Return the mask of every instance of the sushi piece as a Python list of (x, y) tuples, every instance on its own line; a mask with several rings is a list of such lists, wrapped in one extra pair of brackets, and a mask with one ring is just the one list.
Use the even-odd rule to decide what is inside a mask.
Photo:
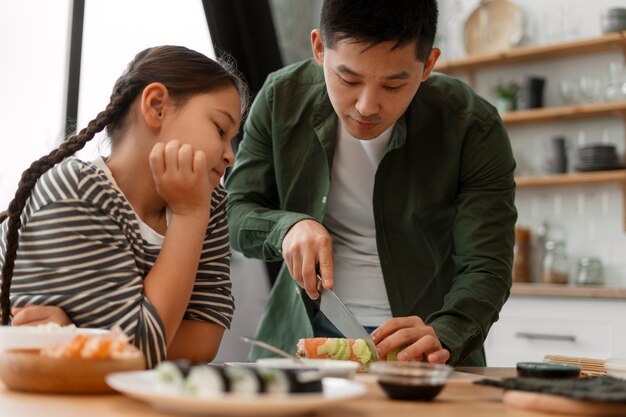
[(223, 368), (209, 365), (201, 365), (192, 367), (185, 381), (184, 392), (195, 396), (206, 397), (220, 395), (224, 392), (230, 392), (231, 388), (230, 380), (227, 376)]
[(191, 368), (191, 362), (183, 360), (179, 360), (177, 361), (168, 361), (160, 363), (155, 369), (157, 380), (157, 388), (159, 392), (169, 394), (179, 394), (185, 391), (185, 382)]
[[(297, 344), (296, 356), (301, 357), (315, 359), (325, 359), (348, 360), (359, 362), (362, 365), (366, 365), (374, 360), (374, 356), (367, 343), (363, 339), (331, 338), (319, 337), (317, 338), (308, 338), (300, 339)], [(407, 346), (403, 346), (394, 350), (379, 359), (383, 361), (393, 361), (397, 360), (397, 354)]]

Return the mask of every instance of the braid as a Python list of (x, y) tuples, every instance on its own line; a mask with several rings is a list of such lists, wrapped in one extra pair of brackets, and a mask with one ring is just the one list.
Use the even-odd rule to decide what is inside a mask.
[(27, 200), (30, 196), (39, 178), (48, 170), (61, 161), (84, 147), (87, 142), (93, 138), (95, 134), (103, 130), (125, 105), (131, 89), (118, 89), (112, 96), (110, 102), (104, 111), (103, 111), (82, 130), (77, 134), (72, 136), (49, 154), (32, 163), (30, 167), (23, 172), (18, 188), (5, 216), (8, 217), (8, 228), (6, 236), (6, 250), (4, 262), (2, 269), (2, 280), (0, 288), (0, 306), (3, 326), (8, 324), (10, 315), (10, 289), (18, 246), (19, 232), (21, 225), (21, 216)]

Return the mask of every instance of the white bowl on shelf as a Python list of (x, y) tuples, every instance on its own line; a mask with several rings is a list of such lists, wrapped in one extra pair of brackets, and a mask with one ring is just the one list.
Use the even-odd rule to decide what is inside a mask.
[(615, 358), (611, 358), (606, 361), (604, 365), (608, 375), (611, 376), (623, 379), (626, 379), (626, 359)]

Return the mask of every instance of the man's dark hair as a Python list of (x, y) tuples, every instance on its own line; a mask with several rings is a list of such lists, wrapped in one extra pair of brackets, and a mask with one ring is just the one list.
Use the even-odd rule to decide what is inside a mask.
[(322, 7), (320, 22), (320, 29), (325, 47), (332, 49), (337, 42), (346, 39), (373, 45), (389, 41), (396, 41), (395, 49), (416, 41), (417, 47), (416, 55), (418, 60), (425, 62), (429, 56), (436, 34), (438, 15), (437, 0), (324, 0)]

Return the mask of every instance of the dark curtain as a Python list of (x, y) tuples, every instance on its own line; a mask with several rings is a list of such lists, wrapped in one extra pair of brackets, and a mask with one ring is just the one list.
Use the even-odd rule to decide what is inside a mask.
[[(269, 3), (267, 0), (203, 0), (203, 5), (210, 33), (217, 57), (221, 57), (226, 53), (236, 60), (238, 70), (243, 74), (253, 96), (259, 91), (269, 73), (279, 69), (283, 66)], [(271, 286), (274, 283), (282, 262), (268, 262), (266, 264)], [(233, 145), (236, 153), (241, 138), (241, 130)]]

